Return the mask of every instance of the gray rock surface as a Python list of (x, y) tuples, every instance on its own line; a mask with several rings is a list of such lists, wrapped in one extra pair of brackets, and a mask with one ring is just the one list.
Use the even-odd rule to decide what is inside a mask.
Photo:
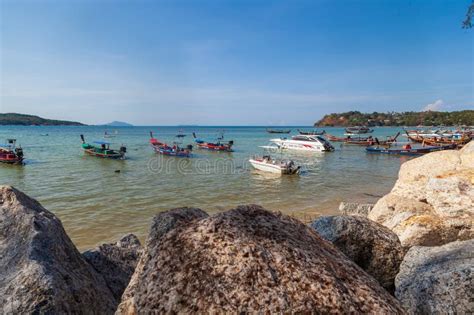
[(11, 314), (43, 313), (52, 314), (109, 314), (114, 312), (116, 304), (112, 294), (102, 278), (83, 258), (66, 234), (59, 219), (41, 206), (38, 202), (19, 191), (9, 186), (0, 186), (0, 297), (2, 302), (0, 306), (0, 314)]
[(97, 272), (101, 274), (112, 293), (118, 304), (124, 291), (128, 284), (137, 264), (142, 248), (140, 242), (136, 236), (132, 234), (127, 234), (115, 243), (101, 245), (95, 249), (84, 252), (83, 255), (88, 262), (92, 265)]
[(374, 206), (374, 204), (365, 204), (350, 202), (341, 202), (339, 207), (339, 211), (344, 215), (355, 215), (360, 216), (367, 217), (368, 213), (371, 211)]
[[(200, 220), (208, 217), (208, 214), (200, 209), (188, 207), (174, 209), (160, 213), (153, 218), (149, 234), (144, 248), (134, 273), (125, 291), (122, 296), (122, 301), (116, 313), (119, 314), (138, 314), (136, 299), (140, 299), (141, 290), (147, 291), (145, 281), (150, 281), (151, 286), (157, 279), (153, 276), (149, 279), (144, 280), (148, 274), (153, 274), (157, 263), (156, 259), (159, 255), (159, 246), (163, 240), (167, 233), (196, 220)], [(142, 306), (139, 309), (141, 313), (151, 311), (148, 307)], [(147, 295), (151, 295), (150, 299), (153, 299), (152, 293)]]
[(445, 244), (457, 240), (466, 240), (474, 237), (474, 140), (460, 150), (450, 150), (431, 153), (406, 162), (401, 167), (398, 180), (390, 193), (380, 199), (369, 213), (369, 218), (389, 228), (397, 234), (403, 246), (408, 248), (415, 245), (434, 246)]
[[(399, 303), (371, 277), (328, 242), (319, 237), (313, 229), (290, 217), (269, 212), (258, 206), (242, 206), (235, 209), (209, 217), (195, 209), (174, 210), (174, 213), (162, 213), (155, 217), (145, 249), (130, 283), (125, 292), (117, 314), (162, 313), (309, 313), (314, 312), (395, 314), (404, 312)], [(177, 216), (185, 219), (178, 221)]]
[(452, 242), (443, 246), (429, 247), (417, 246), (410, 248), (401, 265), (399, 273), (396, 278), (396, 296), (410, 314), (472, 314), (474, 310), (474, 240)]
[(404, 251), (396, 234), (389, 230), (389, 229), (366, 218), (358, 216), (324, 216), (314, 221), (311, 225), (318, 233), (322, 237), (332, 243), (348, 257), (378, 281), (385, 288), (390, 292), (394, 293), (394, 280), (399, 270), (399, 267), (404, 255)]

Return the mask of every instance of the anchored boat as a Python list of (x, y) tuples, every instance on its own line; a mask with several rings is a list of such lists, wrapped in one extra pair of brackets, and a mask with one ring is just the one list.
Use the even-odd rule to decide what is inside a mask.
[(326, 133), (325, 130), (320, 131), (316, 130), (308, 131), (297, 129), (300, 135), (322, 135)]
[(125, 159), (126, 147), (122, 145), (119, 150), (115, 150), (110, 148), (111, 143), (104, 141), (94, 141), (93, 144), (86, 143), (83, 135), (80, 135), (82, 142), (82, 147), (85, 153), (94, 156), (102, 158), (117, 159)]
[(408, 132), (406, 132), (408, 139), (414, 142), (422, 143), (435, 146), (453, 145), (453, 144), (457, 146), (457, 147), (461, 147), (470, 142), (471, 140), (471, 136), (467, 134), (463, 134), (462, 136), (458, 138), (448, 137), (428, 137), (417, 134), (415, 135), (411, 134)]
[(232, 147), (234, 143), (234, 141), (233, 140), (227, 141), (223, 141), (224, 137), (223, 133), (215, 140), (208, 140), (197, 138), (196, 134), (193, 131), (193, 135), (196, 144), (199, 148), (213, 151), (217, 151), (232, 152)]
[(299, 136), (294, 136), (290, 139), (283, 138), (277, 139), (271, 139), (270, 141), (276, 144), (279, 148), (283, 149), (303, 151), (316, 152), (330, 151), (334, 151), (334, 147), (325, 139), (321, 136), (297, 135)]
[(20, 147), (16, 147), (16, 139), (7, 139), (7, 140), (6, 144), (2, 145), (0, 145), (0, 161), (1, 163), (12, 164), (22, 164), (23, 162), (23, 149)]
[(291, 131), (291, 129), (272, 129), (268, 128), (266, 129), (267, 133), (276, 134), (289, 134)]
[(294, 162), (290, 160), (277, 160), (272, 158), (268, 155), (264, 155), (263, 157), (255, 157), (249, 160), (250, 164), (256, 169), (262, 171), (279, 174), (288, 175), (299, 174), (301, 168), (300, 166), (296, 166)]
[(363, 134), (372, 133), (374, 130), (364, 126), (358, 126), (354, 127), (347, 127), (345, 130), (346, 133), (350, 135), (359, 134)]
[(150, 137), (151, 137), (149, 141), (153, 149), (156, 153), (169, 156), (182, 157), (191, 157), (192, 145), (189, 145), (185, 148), (180, 147), (178, 143), (176, 142), (171, 146), (154, 138), (152, 132), (150, 132)]
[(437, 151), (455, 149), (456, 145), (432, 146), (428, 146), (417, 148), (412, 148), (409, 144), (404, 146), (400, 149), (395, 149), (387, 147), (378, 147), (380, 146), (367, 147), (366, 150), (369, 153), (394, 154), (397, 155), (419, 155)]

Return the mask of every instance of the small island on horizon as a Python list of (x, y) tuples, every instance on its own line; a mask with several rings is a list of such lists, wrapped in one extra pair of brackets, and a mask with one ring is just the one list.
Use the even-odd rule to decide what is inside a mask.
[(102, 124), (98, 126), (103, 126), (120, 127), (133, 127), (133, 125), (129, 123), (120, 121), (113, 121), (111, 122), (106, 124)]
[(12, 125), (35, 126), (85, 126), (85, 124), (78, 122), (72, 121), (60, 120), (46, 119), (38, 116), (32, 115), (23, 114), (15, 113), (0, 113), (0, 125)]

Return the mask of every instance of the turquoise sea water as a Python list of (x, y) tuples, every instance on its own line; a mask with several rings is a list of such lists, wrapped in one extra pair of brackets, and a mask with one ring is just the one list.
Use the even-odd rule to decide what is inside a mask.
[[(106, 160), (84, 155), (81, 149), (80, 134), (84, 134), (88, 141), (103, 140), (105, 128), (96, 126), (72, 127), (0, 126), (0, 144), (7, 138), (15, 138), (25, 151), (26, 165), (22, 166), (0, 165), (0, 184), (13, 185), (38, 200), (61, 219), (69, 235), (80, 249), (89, 248), (99, 243), (114, 240), (126, 233), (132, 232), (143, 238), (146, 234), (153, 215), (167, 209), (186, 206), (200, 208), (211, 213), (226, 210), (241, 204), (259, 204), (271, 210), (277, 210), (307, 220), (320, 214), (336, 214), (340, 201), (372, 202), (389, 191), (395, 182), (400, 165), (409, 158), (403, 157), (367, 154), (364, 147), (335, 144), (336, 151), (328, 153), (286, 153), (281, 156), (293, 159), (304, 166), (304, 173), (300, 176), (289, 176), (277, 177), (253, 170), (247, 160), (254, 155), (264, 153), (260, 146), (269, 144), (269, 140), (283, 135), (267, 134), (264, 127), (111, 127), (106, 130), (112, 134), (117, 133), (114, 138), (106, 139), (118, 146), (125, 144), (128, 150), (126, 161)], [(235, 152), (231, 153), (205, 151), (195, 148), (193, 157), (189, 159), (158, 156), (148, 147), (149, 131), (154, 131), (156, 138), (171, 143), (180, 129), (185, 132), (184, 144), (193, 143), (191, 134), (194, 130), (199, 136), (214, 138), (221, 130), (225, 130), (225, 139), (235, 141)], [(382, 138), (401, 130), (397, 128), (376, 128), (373, 135)], [(324, 128), (331, 134), (343, 135), (343, 128)], [(296, 134), (296, 128), (292, 128), (292, 134)]]

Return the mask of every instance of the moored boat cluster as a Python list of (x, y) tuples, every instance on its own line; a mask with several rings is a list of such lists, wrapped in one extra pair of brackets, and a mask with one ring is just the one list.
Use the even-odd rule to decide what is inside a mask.
[[(366, 147), (366, 153), (374, 153), (396, 155), (419, 155), (437, 151), (460, 149), (474, 138), (473, 128), (466, 128), (458, 130), (433, 130), (429, 131), (417, 130), (406, 131), (403, 135), (399, 132), (395, 135), (382, 138), (372, 135), (363, 135), (373, 133), (375, 129), (370, 129), (366, 127), (351, 127), (345, 129), (345, 136), (335, 136), (323, 130), (298, 130), (299, 135), (269, 139), (271, 145), (260, 146), (267, 151), (262, 155), (257, 155), (247, 160), (255, 170), (283, 175), (289, 175), (300, 174), (303, 166), (296, 163), (292, 160), (273, 158), (270, 153), (289, 151), (297, 153), (332, 152), (335, 148), (332, 142), (347, 145), (354, 145)], [(171, 145), (157, 139), (151, 131), (149, 143), (152, 149), (158, 154), (175, 157), (188, 158), (193, 156), (193, 144), (183, 145), (182, 141), (187, 135), (180, 131)], [(128, 149), (123, 145), (116, 149), (110, 147), (112, 143), (103, 140), (87, 143), (81, 134), (82, 148), (86, 154), (101, 158), (114, 159), (124, 159)], [(224, 132), (211, 139), (199, 138), (194, 131), (192, 134), (195, 146), (200, 149), (217, 152), (234, 152), (234, 140), (224, 140)], [(12, 164), (22, 164), (24, 160), (23, 150), (20, 146), (16, 148), (16, 139), (9, 139), (7, 144), (0, 147), (0, 162)], [(269, 133), (290, 133), (292, 129), (265, 129)], [(117, 133), (112, 134), (105, 132), (104, 138), (116, 137)], [(408, 141), (400, 141), (400, 136), (406, 136)]]

